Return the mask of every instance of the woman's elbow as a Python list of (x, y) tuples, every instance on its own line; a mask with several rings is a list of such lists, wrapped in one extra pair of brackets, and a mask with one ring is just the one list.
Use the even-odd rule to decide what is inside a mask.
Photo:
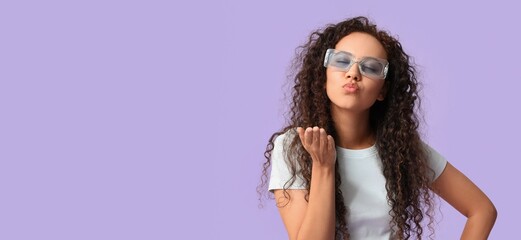
[(498, 213), (496, 208), (492, 202), (490, 202), (490, 205), (488, 209), (488, 213), (492, 219), (494, 223), (496, 221)]
[(476, 215), (479, 215), (487, 219), (493, 224), (494, 224), (497, 218), (498, 213), (496, 208), (492, 202), (490, 201), (489, 200), (486, 204), (482, 204), (476, 213)]

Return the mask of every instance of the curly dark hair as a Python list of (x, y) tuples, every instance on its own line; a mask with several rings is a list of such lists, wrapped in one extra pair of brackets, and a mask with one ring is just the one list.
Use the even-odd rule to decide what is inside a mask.
[[(333, 48), (344, 37), (353, 32), (363, 32), (375, 37), (382, 45), (387, 53), (389, 64), (388, 73), (384, 84), (385, 96), (384, 101), (376, 101), (370, 109), (369, 123), (376, 135), (376, 146), (383, 165), (383, 174), (386, 180), (387, 200), (391, 207), (391, 228), (396, 229), (393, 238), (399, 239), (422, 238), (423, 230), (421, 223), (425, 216), (429, 217), (428, 227), (432, 237), (434, 232), (433, 223), (434, 196), (428, 188), (431, 180), (426, 159), (427, 155), (423, 147), (418, 129), (420, 120), (418, 112), (420, 104), (419, 91), (419, 83), (416, 76), (416, 71), (409, 56), (404, 51), (400, 43), (388, 33), (379, 29), (366, 18), (360, 16), (337, 23), (328, 25), (311, 33), (307, 43), (297, 48), (293, 66), (294, 72), (291, 76), (294, 80), (291, 103), (286, 126), (272, 135), (266, 148), (261, 180), (257, 190), (260, 197), (266, 192), (271, 155), (275, 139), (280, 135), (288, 131), (294, 132), (296, 127), (305, 127), (321, 126), (337, 141), (337, 136), (330, 110), (330, 101), (325, 92), (326, 68), (321, 64), (327, 48)], [(289, 147), (285, 153), (287, 157), (296, 156), (296, 163), (289, 162), (290, 172), (293, 176), (285, 185), (283, 191), (285, 196), (290, 197), (285, 188), (294, 182), (297, 174), (301, 174), (307, 187), (306, 201), (308, 201), (311, 178), (312, 160), (310, 155), (303, 147), (297, 133), (293, 135), (289, 140)], [(348, 213), (340, 187), (341, 181), (337, 160), (335, 179), (336, 238), (349, 239), (346, 217)], [(298, 173), (296, 164), (301, 169)], [(273, 197), (269, 192), (267, 197)]]

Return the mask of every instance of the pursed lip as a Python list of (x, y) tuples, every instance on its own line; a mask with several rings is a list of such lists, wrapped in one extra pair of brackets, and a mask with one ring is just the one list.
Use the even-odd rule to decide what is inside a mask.
[(343, 84), (343, 89), (347, 91), (348, 92), (353, 93), (351, 92), (355, 92), (360, 88), (356, 85), (358, 84), (352, 83), (348, 83), (344, 85)]

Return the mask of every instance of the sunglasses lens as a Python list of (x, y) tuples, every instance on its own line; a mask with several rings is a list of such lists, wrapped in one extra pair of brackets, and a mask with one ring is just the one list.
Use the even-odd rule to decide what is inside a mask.
[(351, 65), (353, 60), (353, 56), (342, 52), (338, 52), (340, 53), (333, 54), (331, 57), (330, 65), (339, 68), (344, 69), (347, 71)]
[(382, 77), (383, 75), (384, 70), (385, 66), (380, 62), (375, 59), (367, 58), (369, 59), (365, 59), (360, 65), (362, 73), (369, 76), (374, 77)]

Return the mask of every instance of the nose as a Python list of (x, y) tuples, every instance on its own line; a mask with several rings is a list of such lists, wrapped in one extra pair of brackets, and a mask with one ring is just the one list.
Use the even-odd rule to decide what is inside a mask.
[(345, 74), (345, 78), (349, 80), (360, 81), (361, 79), (361, 75), (359, 69), (358, 63), (354, 63), (350, 68)]

